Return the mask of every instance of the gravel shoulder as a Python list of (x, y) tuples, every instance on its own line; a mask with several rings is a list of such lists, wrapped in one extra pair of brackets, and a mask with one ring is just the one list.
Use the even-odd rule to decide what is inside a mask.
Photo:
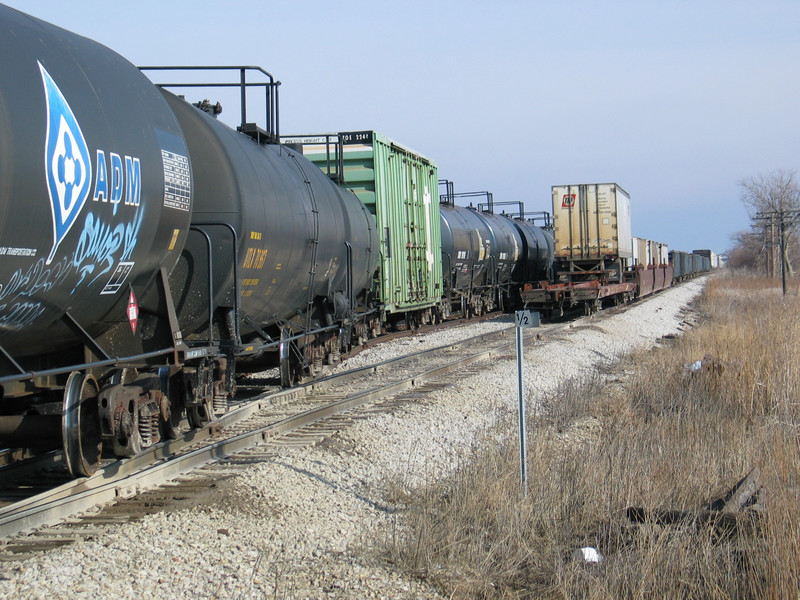
[[(391, 568), (380, 560), (377, 549), (402, 526), (402, 513), (387, 500), (391, 486), (421, 486), (452, 473), (503, 413), (514, 408), (516, 401), (516, 362), (512, 354), (476, 374), (466, 374), (457, 385), (434, 392), (431, 399), (359, 421), (320, 444), (303, 448), (285, 447), (275, 459), (241, 470), (204, 495), (203, 502), (189, 508), (147, 516), (139, 523), (97, 526), (97, 535), (23, 562), (0, 563), (0, 597), (7, 598), (370, 598), (428, 599), (441, 598), (434, 589)], [(687, 305), (703, 290), (704, 277), (663, 292), (621, 314), (600, 313), (587, 325), (577, 325), (557, 338), (525, 345), (526, 392), (531, 403), (543, 394), (555, 390), (560, 380), (585, 374), (631, 351), (652, 346), (663, 336), (681, 333)], [(415, 349), (438, 346), (491, 329), (513, 326), (512, 320), (482, 323), (378, 345), (354, 357), (350, 364), (370, 364)]]

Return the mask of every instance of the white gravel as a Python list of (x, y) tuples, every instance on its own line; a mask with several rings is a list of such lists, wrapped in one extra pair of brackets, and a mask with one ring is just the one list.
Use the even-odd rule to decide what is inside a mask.
[[(514, 360), (501, 360), (477, 374), (465, 375), (458, 385), (436, 392), (434, 402), (424, 402), (359, 421), (319, 446), (283, 449), (274, 461), (251, 466), (208, 495), (208, 505), (149, 516), (138, 523), (101, 527), (102, 532), (92, 539), (50, 551), (24, 562), (0, 563), (0, 598), (409, 598), (439, 598), (435, 590), (399, 572), (377, 559), (375, 549), (401, 525), (401, 515), (386, 501), (387, 484), (421, 485), (453, 472), (466, 452), (516, 397), (516, 365)], [(683, 308), (703, 289), (703, 278), (669, 290), (621, 314), (600, 316), (587, 327), (576, 327), (557, 339), (525, 346), (526, 386), (531, 402), (569, 376), (579, 376), (634, 349), (651, 346), (662, 336), (679, 333)], [(419, 338), (408, 338), (367, 350), (355, 359), (375, 362), (406, 351), (409, 345), (436, 346), (446, 343), (443, 331)], [(507, 323), (484, 323), (458, 328), (460, 337), (469, 337), (489, 327), (506, 327)]]
[(371, 365), (407, 354), (413, 351), (421, 351), (444, 346), (472, 337), (513, 327), (514, 319), (512, 315), (504, 315), (495, 319), (471, 324), (464, 324), (454, 327), (406, 337), (390, 342), (379, 343), (371, 342), (372, 346), (360, 352), (341, 365), (335, 366), (334, 372)]

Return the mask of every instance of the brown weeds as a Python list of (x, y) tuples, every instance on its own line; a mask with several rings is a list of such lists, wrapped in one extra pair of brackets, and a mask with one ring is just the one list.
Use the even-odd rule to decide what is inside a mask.
[[(550, 398), (539, 399), (542, 409), (529, 421), (529, 495), (520, 495), (518, 453), (513, 435), (507, 444), (477, 453), (472, 462), (450, 481), (408, 495), (405, 533), (390, 544), (389, 554), (396, 563), (436, 583), (451, 598), (795, 598), (800, 585), (800, 307), (796, 291), (783, 298), (772, 280), (712, 278), (696, 307), (701, 323), (665, 348), (628, 357), (618, 367), (621, 377), (595, 375), (585, 382), (568, 382)], [(754, 467), (760, 468), (759, 513), (749, 509), (730, 517), (731, 529), (699, 517), (710, 501), (721, 496)], [(628, 507), (689, 515), (671, 524), (629, 521)], [(597, 565), (573, 558), (574, 550), (589, 546), (596, 548), (605, 559)]]

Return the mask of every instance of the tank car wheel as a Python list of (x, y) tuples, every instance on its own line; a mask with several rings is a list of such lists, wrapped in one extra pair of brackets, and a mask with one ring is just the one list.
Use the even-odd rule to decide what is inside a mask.
[[(303, 371), (303, 366), (299, 359), (297, 349), (293, 342), (289, 341), (281, 341), (279, 348), (279, 370), (281, 382), (281, 386), (285, 388), (292, 387), (302, 379)], [(285, 328), (282, 331), (282, 338), (287, 338), (291, 336), (291, 332)]]
[(166, 403), (162, 402), (161, 411), (162, 438), (167, 439), (175, 439), (179, 436), (181, 428), (181, 421), (185, 410), (181, 394), (171, 384), (171, 370), (167, 367), (162, 367), (157, 370), (161, 386), (161, 390), (166, 398)]
[(192, 428), (201, 428), (213, 420), (214, 413), (213, 410), (213, 401), (209, 399), (197, 404), (186, 408), (187, 415), (187, 419)]
[(286, 388), (291, 387), (300, 382), (302, 378), (302, 367), (297, 360), (291, 358), (281, 361), (280, 366), (281, 385)]
[(97, 401), (99, 387), (94, 377), (76, 371), (70, 374), (64, 391), (62, 425), (62, 436), (65, 459), (72, 477), (91, 476), (99, 466), (102, 449), (102, 442)]

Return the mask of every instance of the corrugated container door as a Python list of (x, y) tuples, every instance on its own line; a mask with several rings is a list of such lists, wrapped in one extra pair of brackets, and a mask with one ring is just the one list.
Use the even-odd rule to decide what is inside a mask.
[(646, 267), (649, 263), (648, 250), (648, 240), (641, 238), (635, 238), (637, 247), (637, 259), (638, 259), (636, 264), (640, 264)]
[(659, 258), (659, 243), (652, 240), (648, 240), (648, 265), (653, 266), (657, 266)]
[(556, 245), (556, 257), (571, 260), (598, 258), (597, 239), (596, 228), (591, 213), (597, 213), (591, 208), (588, 196), (589, 190), (587, 185), (569, 185), (565, 186), (553, 186), (552, 191), (555, 241)]
[(389, 236), (384, 241), (384, 253), (379, 283), (380, 295), (389, 311), (403, 311), (426, 307), (438, 302), (441, 295), (441, 249), (440, 212), (438, 200), (438, 171), (432, 161), (374, 132), (373, 140), (376, 192), (375, 208), (379, 229)]
[(660, 244), (660, 248), (659, 257), (660, 264), (664, 264), (665, 265), (669, 264), (669, 246), (666, 244)]
[(630, 258), (630, 254), (627, 250), (630, 246), (630, 241), (632, 237), (631, 212), (630, 197), (627, 192), (616, 184), (609, 184), (609, 187), (613, 186), (615, 205), (615, 216), (612, 218), (615, 223), (617, 246), (620, 258)]

